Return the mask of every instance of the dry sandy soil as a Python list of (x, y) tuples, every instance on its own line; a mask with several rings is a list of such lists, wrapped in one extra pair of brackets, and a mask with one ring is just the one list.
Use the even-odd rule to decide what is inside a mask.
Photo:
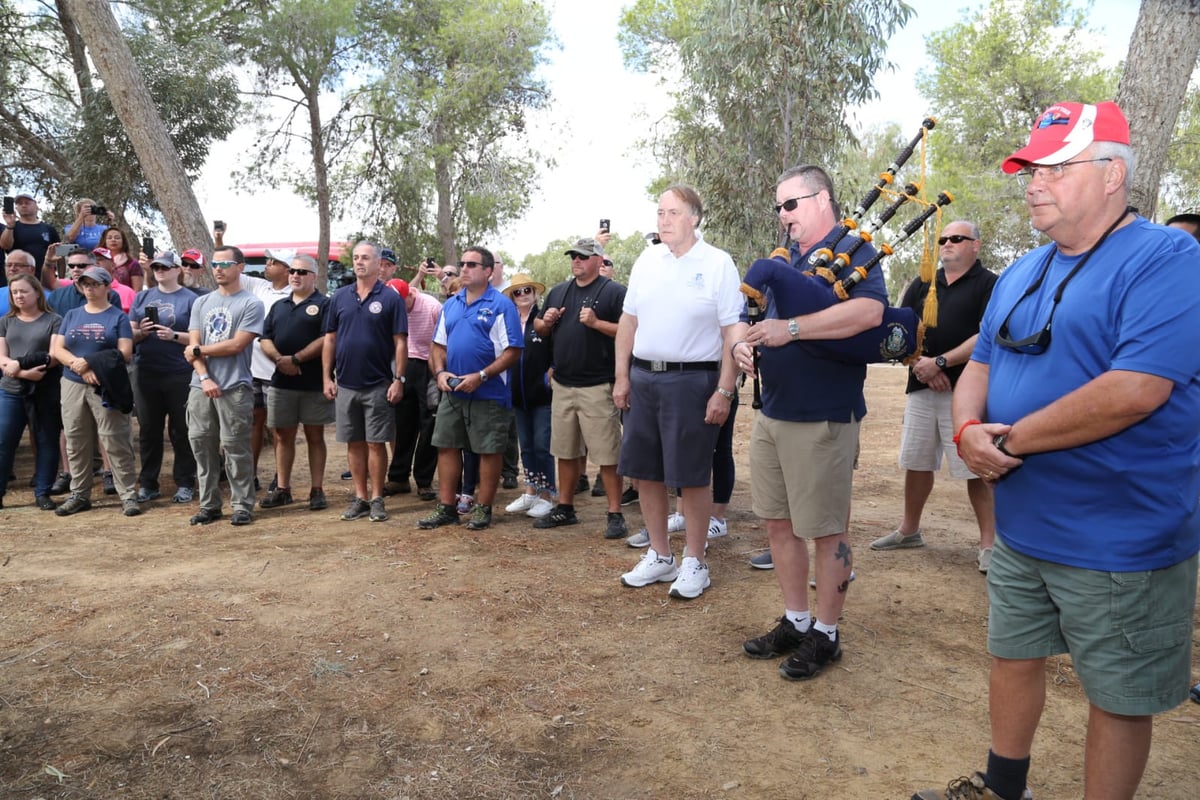
[[(429, 507), (412, 495), (390, 498), (388, 523), (341, 522), (336, 518), (349, 496), (340, 447), (331, 447), (331, 510), (312, 514), (302, 504), (258, 513), (252, 527), (188, 527), (191, 508), (156, 500), (139, 519), (125, 520), (111, 497), (90, 512), (64, 520), (35, 509), (24, 485), (32, 469), (26, 454), (0, 518), (0, 798), (900, 798), (982, 766), (988, 742), (985, 584), (975, 567), (974, 527), (963, 486), (940, 480), (926, 512), (926, 549), (875, 554), (866, 545), (898, 522), (903, 476), (895, 465), (903, 400), (901, 368), (872, 368), (852, 524), (857, 573), (843, 619), (845, 659), (810, 683), (782, 681), (773, 662), (743, 657), (741, 640), (765, 631), (782, 610), (773, 574), (749, 569), (745, 560), (764, 545), (765, 533), (749, 512), (746, 445), (753, 412), (745, 405), (738, 421), (739, 475), (727, 537), (710, 548), (714, 586), (695, 602), (669, 600), (664, 585), (634, 591), (617, 583), (641, 552), (602, 538), (605, 508), (600, 500), (581, 500), (579, 527), (536, 532), (523, 517), (503, 519), (490, 531), (418, 531), (415, 520)], [(1029, 780), (1038, 800), (1081, 797), (1085, 703), (1068, 658), (1047, 665), (1048, 701)], [(1138, 798), (1196, 798), (1200, 707), (1189, 703), (1157, 719), (1153, 752)]]

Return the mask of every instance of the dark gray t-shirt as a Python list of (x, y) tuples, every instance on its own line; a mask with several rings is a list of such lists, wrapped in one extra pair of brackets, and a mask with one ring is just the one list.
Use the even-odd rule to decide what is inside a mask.
[[(7, 315), (0, 317), (0, 336), (6, 341), (9, 358), (16, 359), (31, 353), (49, 351), (51, 335), (58, 333), (62, 318), (57, 314), (48, 311), (32, 322), (24, 321), (15, 316)], [(0, 379), (0, 389), (11, 394), (20, 395), (24, 394), (23, 383), (20, 379), (5, 376)], [(52, 379), (53, 375), (43, 379)]]
[[(192, 307), (188, 330), (199, 330), (201, 334), (200, 344), (213, 344), (228, 340), (237, 332), (246, 331), (254, 333), (256, 338), (262, 335), (265, 316), (263, 303), (248, 291), (244, 289), (233, 295), (227, 295), (214, 291), (197, 299)], [(229, 357), (207, 357), (206, 361), (209, 375), (222, 390), (228, 390), (241, 384), (250, 385), (252, 381), (251, 365), (252, 347), (246, 347), (238, 355)], [(194, 373), (190, 385), (194, 388), (200, 389), (199, 376)]]

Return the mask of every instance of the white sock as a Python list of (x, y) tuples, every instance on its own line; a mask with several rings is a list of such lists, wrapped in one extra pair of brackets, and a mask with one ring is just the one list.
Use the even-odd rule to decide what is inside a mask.
[(814, 625), (814, 629), (826, 635), (830, 641), (837, 641), (837, 623), (830, 625), (817, 621)]
[(807, 632), (812, 622), (811, 612), (807, 611), (796, 611), (788, 609), (784, 611), (786, 618), (792, 623), (798, 632), (803, 633)]

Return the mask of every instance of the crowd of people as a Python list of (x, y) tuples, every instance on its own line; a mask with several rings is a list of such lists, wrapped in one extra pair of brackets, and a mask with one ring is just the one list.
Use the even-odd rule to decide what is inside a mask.
[[(21, 194), (0, 241), (7, 254), (7, 310), (0, 322), (0, 502), (25, 427), (35, 443), (34, 502), (63, 516), (90, 509), (97, 443), (126, 516), (159, 497), (166, 429), (173, 450), (174, 502), (199, 502), (192, 525), (209, 525), (224, 516), (220, 480), (228, 480), (232, 525), (252, 524), (265, 429), (274, 432), (276, 475), (258, 505), (268, 509), (292, 504), (296, 438), (302, 425), (309, 463), (309, 510), (325, 510), (326, 426), (345, 444), (353, 497), (340, 519), (386, 521), (385, 496), (415, 491), (435, 503), (418, 527), (490, 528), (499, 487), (516, 488), (516, 453), (524, 467), (525, 489), (505, 509), (540, 530), (579, 524), (573, 498), (586, 488), (588, 460), (600, 469), (593, 494), (607, 498), (606, 536), (646, 550), (619, 582), (634, 589), (669, 583), (668, 596), (690, 601), (711, 587), (707, 543), (726, 532), (725, 510), (734, 486), (732, 444), (739, 374), (761, 380), (761, 402), (749, 443), (752, 513), (764, 520), (770, 547), (753, 565), (775, 570), (783, 605), (775, 627), (741, 644), (746, 657), (777, 660), (784, 679), (811, 680), (844, 656), (838, 624), (855, 574), (848, 532), (867, 364), (833, 357), (817, 343), (846, 339), (881, 325), (888, 298), (880, 270), (868, 270), (842, 302), (790, 318), (770, 291), (760, 318), (750, 319), (731, 256), (703, 240), (703, 201), (692, 188), (674, 184), (658, 198), (657, 236), (633, 265), (627, 287), (612, 279), (603, 232), (567, 248), (571, 277), (552, 287), (505, 268), (487, 247), (467, 246), (456, 265), (422, 264), (411, 284), (396, 278), (392, 251), (365, 240), (351, 250), (354, 283), (327, 296), (316, 290), (317, 266), (310, 256), (269, 250), (265, 278), (246, 277), (243, 253), (219, 240), (210, 264), (217, 288), (205, 293), (195, 281), (207, 265), (198, 250), (134, 257), (121, 230), (103, 225), (94, 202), (82, 199), (60, 255), (57, 232), (37, 219), (36, 199)], [(918, 314), (935, 303), (939, 317), (911, 362), (899, 455), (905, 474), (903, 514), (895, 530), (869, 544), (878, 552), (923, 547), (922, 512), (944, 459), (951, 479), (964, 481), (979, 531), (978, 570), (988, 576), (991, 744), (985, 768), (913, 800), (1027, 800), (1031, 747), (1045, 702), (1045, 658), (1069, 652), (1089, 703), (1084, 789), (1088, 799), (1133, 797), (1150, 751), (1152, 717), (1186, 699), (1200, 546), (1200, 353), (1189, 345), (1200, 319), (1200, 216), (1152, 224), (1127, 204), (1136, 162), (1125, 117), (1115, 104), (1058, 103), (1046, 110), (1002, 169), (1022, 180), (1032, 225), (1051, 240), (996, 275), (981, 264), (982, 231), (969, 219), (950, 222), (939, 235), (941, 269), (907, 287), (900, 302)], [(876, 252), (845, 227), (831, 178), (820, 166), (804, 164), (780, 175), (774, 201), (791, 268), (804, 269), (817, 252), (848, 253), (848, 271), (869, 263)], [(638, 500), (646, 528), (630, 535), (621, 504)], [(137, 407), (141, 471), (134, 454), (131, 414)], [(668, 536), (685, 534), (678, 558)], [(1174, 280), (1154, 279), (1165, 263)], [(51, 267), (64, 257), (66, 279)]]

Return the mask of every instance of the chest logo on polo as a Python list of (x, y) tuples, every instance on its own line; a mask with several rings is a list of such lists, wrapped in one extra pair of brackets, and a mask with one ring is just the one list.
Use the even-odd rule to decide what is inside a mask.
[(306, 306), (305, 313), (309, 316), (314, 316), (318, 315), (320, 310), (317, 306), (313, 305)]
[(695, 273), (687, 282), (687, 287), (694, 289), (704, 289), (704, 278), (703, 273)]
[(382, 312), (383, 306), (380, 301), (376, 300), (369, 304), (368, 311), (373, 314), (379, 314)]

